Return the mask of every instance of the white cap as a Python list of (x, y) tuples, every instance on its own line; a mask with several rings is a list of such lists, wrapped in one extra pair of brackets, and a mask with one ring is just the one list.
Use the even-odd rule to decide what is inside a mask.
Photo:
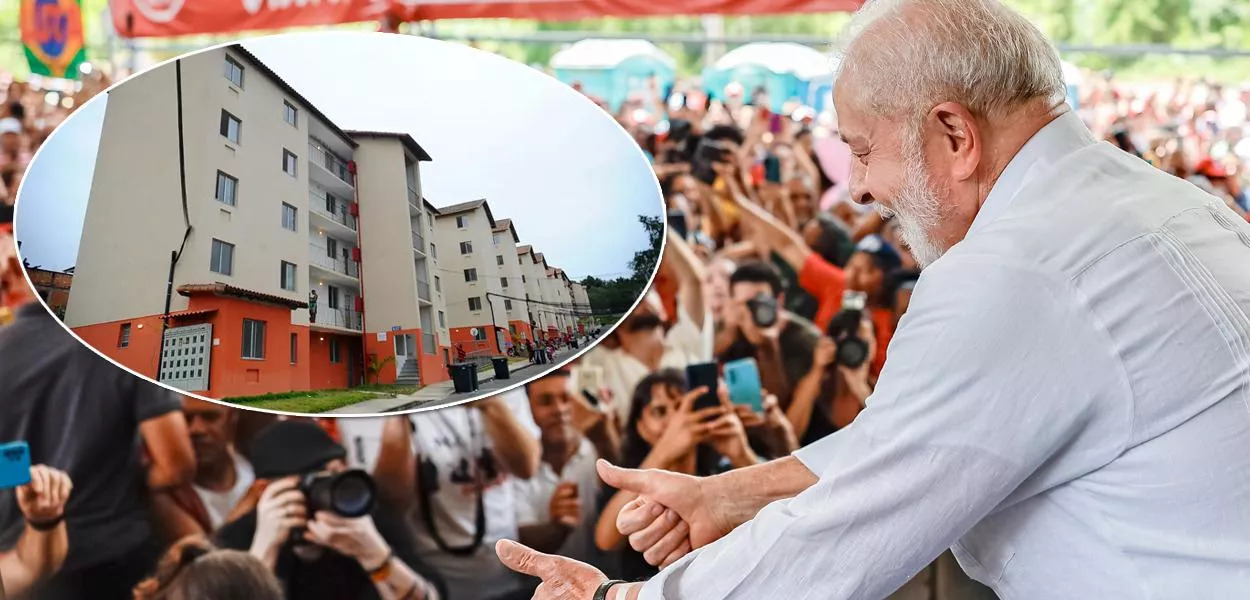
[(0, 119), (0, 135), (10, 133), (21, 133), (23, 129), (21, 122), (18, 119), (11, 117)]

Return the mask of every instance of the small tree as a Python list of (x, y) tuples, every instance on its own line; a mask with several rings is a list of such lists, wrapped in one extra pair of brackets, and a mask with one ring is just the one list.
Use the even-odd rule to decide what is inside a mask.
[(371, 354), (367, 366), (367, 373), (372, 376), (375, 384), (378, 383), (378, 379), (380, 375), (380, 371), (386, 367), (389, 363), (393, 363), (395, 359), (394, 355), (389, 355), (383, 358), (379, 358), (376, 354)]

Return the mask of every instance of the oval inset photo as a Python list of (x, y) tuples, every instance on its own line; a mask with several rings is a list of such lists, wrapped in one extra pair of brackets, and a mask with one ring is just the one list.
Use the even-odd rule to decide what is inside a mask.
[(28, 276), (64, 282), (69, 294), (50, 294), (43, 301), (79, 339), (122, 367), (184, 393), (258, 409), (301, 414), (375, 414), (438, 407), (491, 395), (539, 376), (574, 357), (618, 323), (652, 279), (663, 231), (663, 204), (651, 165), (631, 137), (606, 112), (571, 88), (530, 67), (470, 47), (415, 37), (364, 33), (303, 33), (259, 38), (188, 54), (129, 78), (80, 108), (43, 144), (24, 179), (16, 209), (15, 232)]

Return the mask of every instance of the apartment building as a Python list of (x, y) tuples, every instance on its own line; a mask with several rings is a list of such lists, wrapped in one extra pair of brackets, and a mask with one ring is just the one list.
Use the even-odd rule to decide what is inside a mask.
[(517, 251), (520, 239), (513, 223), (510, 219), (499, 219), (492, 232), (495, 251), (495, 261), (501, 268), (500, 281), (504, 298), (502, 302), (507, 318), (509, 334), (514, 343), (523, 345), (528, 341), (534, 341), (532, 327), (530, 323), (528, 303), (526, 299), (526, 290), (527, 276), (523, 274)]
[(446, 366), (451, 360), (445, 298), (438, 273), (434, 222), (439, 211), (422, 196), (418, 164), (432, 159), (409, 135), (380, 132), (353, 131), (349, 133), (357, 142), (357, 185), (361, 199), (360, 228), (362, 232), (362, 270), (369, 294), (367, 304), (369, 329), (364, 338), (367, 360), (381, 362), (389, 355), (395, 359), (380, 367), (378, 379), (384, 382), (413, 383), (437, 381), (446, 378)]
[(516, 247), (518, 268), (523, 277), (524, 293), (527, 300), (527, 317), (531, 327), (531, 331), (537, 340), (543, 338), (547, 329), (547, 315), (544, 310), (545, 302), (542, 292), (542, 282), (545, 277), (545, 268), (535, 258), (536, 254), (531, 245), (520, 245)]
[(505, 304), (505, 265), (500, 263), (494, 242), (494, 231), (499, 226), (486, 199), (481, 199), (439, 208), (435, 220), (435, 239), (444, 252), (438, 271), (443, 278), (442, 286), (450, 298), (446, 301), (450, 339), (453, 347), (462, 348), (469, 357), (504, 353), (511, 341), (508, 325), (508, 314)]
[(579, 333), (585, 333), (586, 323), (590, 321), (591, 311), (590, 306), (590, 302), (587, 291), (584, 285), (576, 282), (570, 282), (569, 286), (571, 291), (574, 308), (579, 316), (578, 321), (578, 329)]
[(433, 246), (426, 255), (425, 240), (432, 238), (434, 208), (421, 199), (418, 163), (432, 160), (409, 135), (344, 131), (248, 51), (236, 45), (187, 56), (111, 89), (65, 322), (87, 342), (127, 367), (176, 387), (212, 397), (234, 397), (295, 390), (350, 387), (365, 382), (371, 362), (396, 359), (376, 376), (379, 381), (433, 382), (445, 380), (450, 334), (437, 324), (446, 307), (440, 295), (429, 293), (430, 274), (436, 271)]

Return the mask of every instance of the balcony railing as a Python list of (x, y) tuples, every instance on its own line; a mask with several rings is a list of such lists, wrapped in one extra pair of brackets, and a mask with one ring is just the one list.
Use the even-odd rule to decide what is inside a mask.
[(352, 230), (356, 230), (356, 218), (348, 213), (346, 205), (337, 204), (333, 213), (327, 210), (325, 199), (310, 193), (310, 205), (313, 212), (326, 218), (346, 226)]
[(418, 280), (417, 285), (418, 297), (423, 300), (429, 301), (431, 300), (430, 291), (430, 287), (428, 283), (424, 281)]
[(422, 332), (423, 342), (423, 349), (426, 354), (432, 355), (436, 353), (436, 347), (437, 345), (434, 333), (430, 332)]
[(416, 191), (409, 187), (407, 196), (409, 204), (413, 207), (419, 209), (421, 208), (421, 200), (419, 196)]
[(313, 324), (322, 325), (334, 326), (352, 330), (361, 331), (363, 327), (362, 313), (354, 310), (345, 309), (323, 308), (318, 310)]
[(354, 179), (352, 175), (348, 170), (347, 163), (327, 150), (312, 143), (309, 143), (309, 159), (311, 163), (320, 165), (340, 179), (350, 185), (354, 185)]
[(424, 254), (426, 250), (424, 237), (420, 234), (414, 231), (412, 232), (413, 248), (419, 251)]
[(355, 278), (359, 278), (359, 265), (354, 261), (349, 260), (343, 257), (333, 258), (329, 257), (327, 247), (314, 244), (310, 244), (310, 263), (320, 268), (349, 276)]

